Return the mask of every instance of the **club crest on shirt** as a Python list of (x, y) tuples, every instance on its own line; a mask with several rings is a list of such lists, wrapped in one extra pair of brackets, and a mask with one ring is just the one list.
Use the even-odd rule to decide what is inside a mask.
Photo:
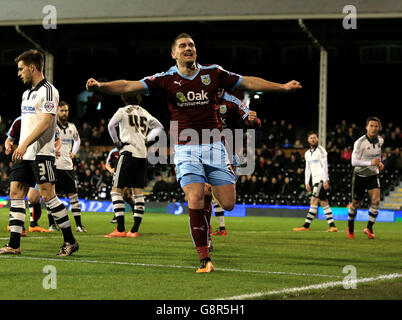
[(49, 112), (52, 110), (53, 110), (54, 106), (55, 105), (51, 102), (46, 102), (44, 106), (45, 110)]
[(219, 108), (219, 110), (221, 114), (225, 114), (227, 110), (227, 106), (225, 105), (220, 105)]
[(205, 75), (201, 75), (201, 80), (203, 84), (208, 85), (209, 85), (211, 81), (210, 76), (209, 74)]

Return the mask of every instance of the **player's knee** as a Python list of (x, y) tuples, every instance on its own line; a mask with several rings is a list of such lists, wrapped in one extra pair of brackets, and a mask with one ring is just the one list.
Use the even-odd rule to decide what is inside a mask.
[(26, 190), (23, 185), (19, 184), (12, 183), (10, 186), (10, 198), (13, 199), (18, 199), (25, 198), (26, 192)]
[(30, 203), (35, 204), (40, 202), (40, 196), (39, 192), (34, 193), (28, 192), (28, 194), (27, 198)]
[(380, 199), (373, 199), (371, 202), (371, 206), (374, 207), (379, 207), (380, 205)]
[(356, 209), (360, 208), (360, 201), (354, 200), (352, 202), (352, 207)]
[(224, 200), (219, 202), (221, 206), (224, 210), (229, 211), (233, 210), (235, 206), (235, 201), (230, 199), (224, 199)]

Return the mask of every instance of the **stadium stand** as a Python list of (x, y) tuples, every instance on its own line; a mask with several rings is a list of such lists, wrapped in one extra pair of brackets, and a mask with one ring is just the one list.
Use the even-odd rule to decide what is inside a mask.
[[(240, 177), (237, 184), (237, 203), (252, 204), (308, 205), (309, 198), (304, 185), (304, 169), (305, 165), (303, 157), (306, 149), (302, 143), (308, 130), (297, 128), (283, 120), (268, 120), (264, 118), (262, 128), (256, 133), (255, 171), (250, 175)], [(80, 198), (103, 200), (110, 199), (112, 176), (105, 168), (105, 164), (108, 152), (112, 149), (111, 142), (106, 129), (108, 119), (100, 119), (94, 123), (84, 122), (78, 126), (82, 141), (81, 147), (74, 164), (74, 169), (77, 175), (79, 183), (78, 188)], [(327, 146), (331, 191), (330, 202), (333, 206), (347, 206), (351, 198), (351, 184), (352, 168), (350, 160), (353, 143), (362, 133), (364, 128), (359, 128), (354, 124), (349, 124), (344, 121), (328, 129)], [(381, 202), (388, 200), (388, 204), (384, 203), (385, 208), (396, 207), (399, 203), (392, 194), (399, 196), (401, 192), (399, 186), (402, 179), (402, 134), (400, 128), (388, 123), (382, 132), (385, 142), (385, 148), (382, 156), (385, 168), (380, 177), (382, 187)], [(164, 164), (149, 165), (147, 177), (148, 185), (144, 190), (146, 201), (184, 201), (184, 194), (175, 178), (174, 165)], [(3, 122), (1, 127), (0, 164), (0, 195), (8, 195), (8, 174), (12, 163), (9, 156), (4, 154), (4, 143), (6, 136), (6, 131), (13, 119)], [(159, 181), (164, 181), (163, 188), (154, 187)], [(363, 202), (363, 206), (368, 206), (368, 197)]]

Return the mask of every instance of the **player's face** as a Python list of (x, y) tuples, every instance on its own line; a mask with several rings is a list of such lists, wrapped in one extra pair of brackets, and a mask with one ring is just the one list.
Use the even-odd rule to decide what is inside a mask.
[(66, 122), (68, 118), (69, 114), (69, 110), (67, 106), (60, 106), (58, 112), (58, 118), (59, 118), (61, 122)]
[(369, 122), (366, 127), (367, 132), (367, 136), (371, 138), (377, 136), (379, 132), (380, 128), (380, 126), (379, 122), (375, 121), (369, 121)]
[(317, 135), (313, 134), (311, 134), (308, 138), (308, 142), (311, 147), (314, 147), (318, 145), (318, 139)]
[(172, 58), (176, 60), (178, 64), (183, 65), (183, 64), (190, 65), (195, 63), (197, 56), (195, 45), (192, 39), (190, 38), (181, 38), (176, 40), (176, 44), (171, 54), (172, 54)]
[(32, 76), (33, 68), (32, 64), (31, 66), (25, 65), (25, 63), (23, 61), (19, 61), (17, 65), (18, 71), (18, 75), (24, 84), (31, 84), (32, 80)]

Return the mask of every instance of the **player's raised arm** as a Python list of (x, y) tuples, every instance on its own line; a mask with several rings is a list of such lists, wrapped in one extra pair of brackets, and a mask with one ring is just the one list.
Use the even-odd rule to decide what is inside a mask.
[(140, 81), (118, 80), (107, 82), (100, 82), (92, 78), (89, 78), (86, 84), (86, 89), (89, 91), (99, 91), (107, 93), (113, 95), (120, 95), (126, 93), (141, 93), (139, 94), (145, 93), (145, 89), (143, 85)]
[(282, 84), (268, 81), (258, 77), (244, 76), (239, 86), (239, 89), (253, 91), (260, 91), (265, 92), (269, 91), (276, 92), (288, 92), (297, 90), (302, 88), (299, 81), (294, 80), (287, 82), (289, 83)]

